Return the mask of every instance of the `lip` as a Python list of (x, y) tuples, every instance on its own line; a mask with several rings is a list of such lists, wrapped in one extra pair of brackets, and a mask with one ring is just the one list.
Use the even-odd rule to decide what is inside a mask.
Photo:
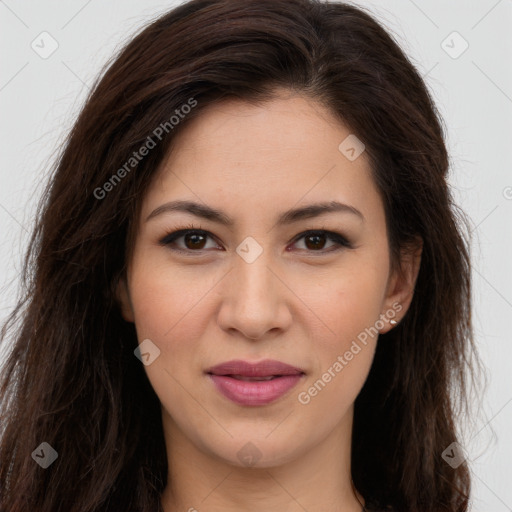
[(216, 365), (205, 371), (214, 375), (241, 375), (247, 377), (263, 377), (283, 375), (295, 375), (304, 373), (303, 369), (275, 360), (266, 359), (256, 363), (252, 363), (248, 361), (240, 360), (232, 360)]
[[(206, 371), (220, 393), (232, 401), (240, 405), (253, 406), (265, 405), (276, 400), (285, 394), (298, 383), (305, 374), (302, 369), (274, 360), (264, 360), (256, 363), (240, 360), (232, 360), (215, 366)], [(242, 380), (236, 377), (249, 379), (274, 377), (270, 380)]]

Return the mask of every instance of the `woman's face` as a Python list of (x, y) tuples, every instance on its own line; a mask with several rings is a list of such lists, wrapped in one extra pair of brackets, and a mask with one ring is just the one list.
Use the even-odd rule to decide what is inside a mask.
[[(390, 274), (390, 263), (383, 203), (372, 180), (364, 147), (350, 132), (317, 103), (300, 96), (281, 96), (260, 106), (232, 100), (210, 106), (175, 139), (175, 147), (145, 195), (132, 258), (128, 266), (126, 286), (119, 289), (125, 319), (135, 323), (147, 375), (162, 404), (164, 428), (168, 438), (183, 441), (210, 456), (231, 464), (268, 467), (290, 461), (339, 433), (350, 435), (353, 403), (368, 376), (377, 340), (376, 331), (385, 332), (391, 328), (389, 320), (402, 318), (409, 303), (417, 266), (406, 280)], [(268, 359), (288, 364), (301, 373), (278, 377), (282, 369), (265, 366), (261, 372), (273, 379), (254, 381), (241, 368), (221, 368), (215, 378), (209, 372), (214, 366), (234, 360), (256, 363)], [(169, 206), (177, 201), (197, 202), (196, 213)], [(171, 240), (169, 234), (182, 229), (202, 230)], [(335, 203), (343, 205), (323, 212), (314, 205)], [(242, 377), (228, 377), (239, 371)], [(219, 213), (205, 215), (209, 209)]]

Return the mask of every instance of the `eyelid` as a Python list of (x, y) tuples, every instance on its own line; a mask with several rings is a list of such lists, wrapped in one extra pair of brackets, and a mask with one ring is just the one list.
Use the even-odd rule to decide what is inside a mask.
[[(343, 249), (353, 249), (355, 245), (345, 236), (340, 233), (326, 229), (324, 226), (320, 228), (305, 230), (294, 237), (290, 243), (294, 244), (301, 239), (309, 235), (318, 234), (323, 234), (328, 239), (335, 243), (335, 248), (313, 250), (304, 250), (309, 253), (321, 255), (336, 251)], [(216, 241), (216, 237), (211, 233), (200, 226), (188, 225), (187, 226), (176, 228), (168, 232), (164, 237), (159, 240), (159, 244), (163, 246), (167, 246), (172, 250), (177, 252), (189, 254), (194, 253), (202, 254), (206, 249), (191, 250), (187, 249), (172, 248), (170, 245), (184, 236), (192, 232), (198, 232)]]

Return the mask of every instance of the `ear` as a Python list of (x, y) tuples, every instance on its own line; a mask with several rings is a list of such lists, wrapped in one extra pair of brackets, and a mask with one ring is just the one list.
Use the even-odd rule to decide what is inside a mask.
[(381, 318), (384, 322), (384, 327), (378, 330), (380, 334), (384, 334), (396, 326), (405, 315), (412, 301), (415, 286), (420, 267), (423, 242), (421, 238), (417, 238), (415, 242), (402, 249), (400, 256), (400, 261), (398, 267), (389, 277)]
[(133, 309), (130, 297), (126, 277), (124, 273), (118, 281), (116, 287), (116, 297), (120, 307), (123, 318), (128, 322), (134, 322), (134, 316)]

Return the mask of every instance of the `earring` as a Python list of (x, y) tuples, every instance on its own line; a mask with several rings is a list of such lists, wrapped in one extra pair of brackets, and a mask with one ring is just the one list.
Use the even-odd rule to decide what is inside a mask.
[(390, 320), (390, 324), (394, 326), (395, 324), (396, 326), (398, 322), (396, 320), (392, 319)]

